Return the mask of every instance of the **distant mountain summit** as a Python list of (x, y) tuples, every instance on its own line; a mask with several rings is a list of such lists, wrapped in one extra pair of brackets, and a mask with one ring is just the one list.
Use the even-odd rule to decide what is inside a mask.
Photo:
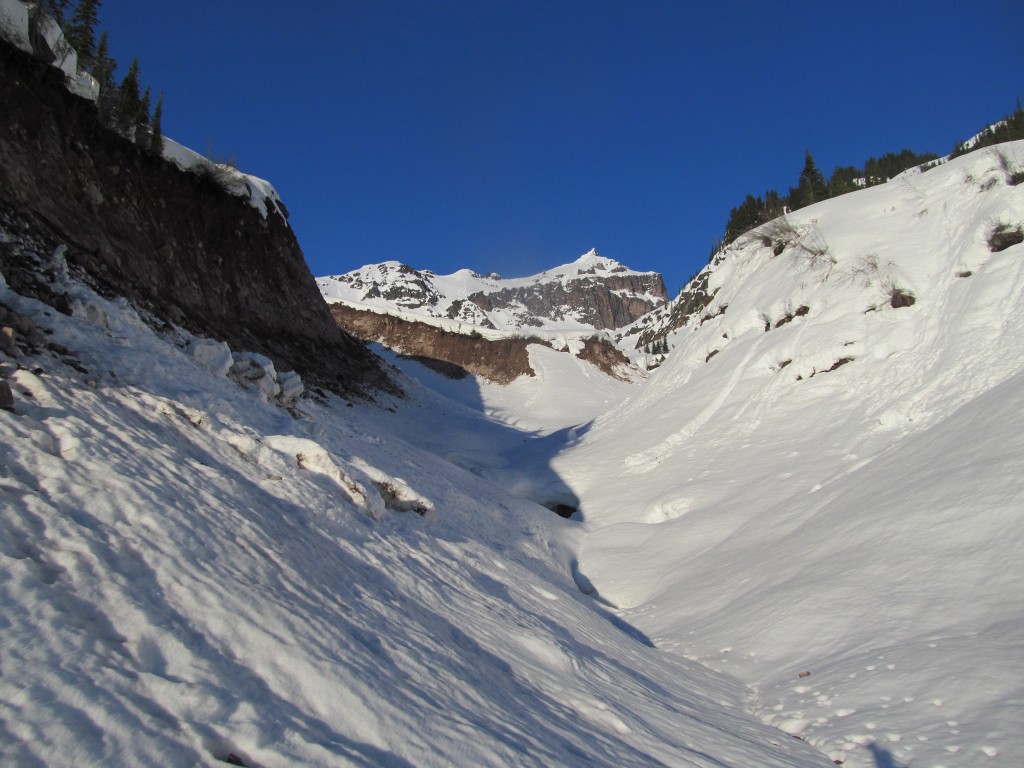
[(484, 275), (464, 269), (449, 275), (438, 275), (429, 270), (418, 270), (397, 261), (369, 265), (345, 274), (318, 278), (317, 284), (328, 303), (340, 302), (417, 319), (455, 321), (454, 331), (461, 325), (510, 332), (531, 331), (570, 332), (612, 330), (626, 326), (666, 302), (668, 298), (660, 273), (635, 271), (592, 250), (572, 262), (528, 277), (507, 279), (495, 274)]

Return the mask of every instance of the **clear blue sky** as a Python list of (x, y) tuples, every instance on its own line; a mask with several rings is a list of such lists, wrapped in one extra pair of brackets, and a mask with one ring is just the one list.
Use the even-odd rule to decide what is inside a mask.
[(234, 159), (243, 170), (273, 181), (291, 212), (291, 221), (314, 275), (338, 273), (392, 258), (444, 274), (463, 267), (518, 277), (572, 260), (592, 247), (637, 269), (661, 270), (672, 293), (706, 261), (711, 243), (721, 235), (730, 209), (749, 194), (795, 185), (807, 147), (826, 176), (837, 165), (860, 165), (870, 156), (907, 148), (945, 154), (957, 138), (965, 138), (1024, 98), (1024, 4), (1018, 0), (887, 2), (692, 3), (654, 0), (297, 0), (290, 2), (222, 0), (105, 0), (100, 13), (122, 76), (133, 55), (139, 55), (143, 82), (165, 92), (164, 132), (196, 150)]

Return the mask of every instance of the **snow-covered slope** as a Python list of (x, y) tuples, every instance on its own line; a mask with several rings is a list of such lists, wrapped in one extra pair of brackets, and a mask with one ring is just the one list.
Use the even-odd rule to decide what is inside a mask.
[[(432, 380), (446, 395), (410, 379), (403, 383), (409, 400), (348, 404), (330, 396), (277, 406), (262, 385), (245, 388), (223, 374), (229, 362), (222, 345), (190, 339), (180, 331), (156, 335), (125, 302), (103, 300), (55, 271), (56, 289), (70, 294), (71, 317), (0, 286), (4, 333), (0, 341), (0, 401), (14, 410), (0, 410), (0, 764), (213, 766), (228, 761), (253, 766), (824, 766), (823, 755), (762, 723), (746, 711), (747, 690), (734, 680), (652, 647), (650, 641), (579, 590), (572, 576), (580, 523), (561, 519), (528, 498), (561, 488), (549, 458), (579, 434), (570, 428), (523, 433), (487, 417), (473, 381)], [(579, 398), (572, 418), (589, 419), (600, 406), (600, 386)], [(554, 378), (568, 356), (540, 364)]]
[[(669, 338), (676, 350), (635, 396), (596, 424), (553, 464), (581, 499), (586, 532), (579, 567), (598, 592), (661, 648), (735, 674), (756, 689), (762, 717), (853, 766), (982, 766), (1011, 764), (1024, 749), (1024, 566), (1024, 244), (993, 251), (988, 242), (996, 230), (1019, 232), (1024, 219), (1024, 186), (1011, 186), (995, 152), (985, 150), (950, 161), (941, 167), (800, 210), (737, 241), (707, 269), (709, 304)], [(1024, 157), (1024, 142), (1001, 148), (1009, 156)]]
[[(571, 263), (524, 278), (502, 278), (497, 275), (481, 275), (466, 269), (447, 275), (437, 275), (428, 270), (418, 270), (396, 261), (368, 265), (347, 274), (317, 278), (317, 283), (326, 300), (383, 311), (407, 318), (433, 322), (450, 330), (492, 329), (507, 333), (525, 332), (554, 339), (564, 339), (566, 334), (592, 334), (597, 330), (624, 325), (664, 302), (666, 297), (662, 277), (656, 273), (634, 271), (592, 250)], [(597, 293), (606, 294), (603, 301), (594, 298)]]

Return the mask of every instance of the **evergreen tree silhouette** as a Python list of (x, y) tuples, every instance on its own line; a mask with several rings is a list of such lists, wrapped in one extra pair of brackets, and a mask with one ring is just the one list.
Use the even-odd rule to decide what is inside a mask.
[(95, 36), (95, 29), (98, 23), (98, 10), (101, 4), (100, 0), (80, 0), (65, 28), (65, 35), (68, 41), (78, 54), (79, 68), (92, 71), (95, 67), (98, 60), (97, 42)]
[(805, 152), (805, 160), (804, 167), (800, 174), (798, 184), (795, 190), (791, 190), (790, 199), (790, 204), (793, 209), (804, 207), (828, 198), (827, 186), (823, 175), (817, 167), (808, 148)]

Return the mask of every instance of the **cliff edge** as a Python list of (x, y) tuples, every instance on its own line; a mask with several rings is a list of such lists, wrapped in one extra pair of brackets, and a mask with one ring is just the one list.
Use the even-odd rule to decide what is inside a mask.
[[(281, 369), (295, 369), (307, 380), (343, 394), (367, 394), (376, 388), (394, 389), (376, 356), (335, 324), (318, 290), (293, 233), (282, 214), (272, 210), (265, 215), (245, 199), (226, 193), (213, 177), (185, 171), (145, 152), (99, 123), (94, 103), (67, 92), (63, 73), (0, 41), (0, 202), (0, 211), (48, 246), (66, 245), (67, 263), (84, 271), (102, 292), (126, 297), (162, 320), (227, 342), (234, 348), (264, 353)], [(14, 286), (19, 268), (0, 247), (0, 268)]]

